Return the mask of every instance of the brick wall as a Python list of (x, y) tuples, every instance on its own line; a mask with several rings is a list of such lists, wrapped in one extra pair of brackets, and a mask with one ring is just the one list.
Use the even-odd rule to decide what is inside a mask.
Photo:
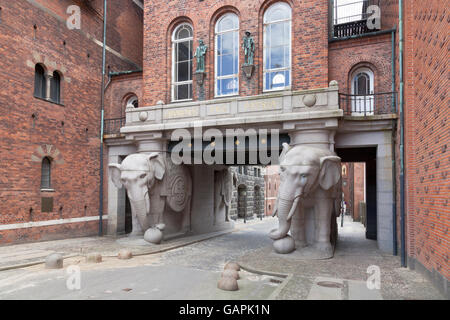
[(450, 139), (448, 90), (450, 74), (448, 70), (449, 30), (449, 10), (440, 0), (431, 0), (424, 2), (405, 2), (405, 121), (406, 172), (408, 255), (418, 261), (431, 272), (437, 272), (450, 281), (449, 252), (450, 237), (448, 231), (450, 224), (449, 195), (450, 191), (450, 160), (449, 143)]
[(116, 76), (112, 77), (111, 82), (107, 89), (105, 99), (106, 97), (105, 106), (105, 119), (111, 119), (125, 117), (126, 104), (129, 98), (136, 95), (140, 104), (143, 98), (142, 89), (142, 72), (137, 72), (132, 74)]
[(280, 185), (279, 166), (267, 166), (266, 169), (266, 173), (264, 177), (265, 181), (266, 198), (265, 201), (265, 214), (268, 216), (272, 216), (276, 202), (276, 199), (278, 195), (279, 185)]
[(333, 80), (337, 80), (339, 84), (339, 92), (351, 94), (351, 89), (352, 73), (360, 67), (368, 67), (374, 72), (374, 93), (392, 92), (392, 78), (391, 55), (392, 49), (391, 34), (372, 37), (365, 37), (352, 40), (338, 41), (330, 44), (329, 53), (329, 81)]
[[(203, 39), (209, 50), (206, 59), (206, 69), (207, 75), (203, 90), (205, 99), (212, 99), (214, 91), (214, 24), (222, 14), (232, 11), (238, 14), (240, 21), (240, 40), (246, 31), (250, 31), (254, 37), (256, 46), (255, 59), (256, 70), (251, 80), (247, 80), (244, 74), (240, 71), (240, 96), (255, 95), (262, 92), (262, 70), (263, 36), (262, 19), (266, 8), (277, 1), (248, 0), (205, 1), (201, 2), (197, 0), (177, 0), (168, 2), (158, 1), (146, 1), (144, 16), (145, 26), (144, 43), (149, 45), (144, 45), (144, 106), (154, 105), (161, 100), (166, 103), (170, 102), (171, 68), (171, 36), (174, 29), (180, 22), (188, 22), (193, 25), (194, 35), (194, 46), (197, 47), (198, 39)], [(292, 88), (296, 90), (328, 87), (327, 69), (328, 65), (328, 0), (289, 0), (292, 10), (293, 17), (292, 24)], [(200, 90), (194, 81), (193, 89), (194, 95), (194, 100), (198, 99)], [(240, 53), (240, 67), (244, 62), (244, 55)]]
[[(9, 1), (1, 0), (0, 41), (0, 88), (0, 188), (0, 225), (95, 216), (99, 214), (99, 152), (101, 63), (102, 53), (101, 44), (95, 42), (93, 37), (101, 42), (102, 19), (93, 11), (82, 6), (82, 30), (68, 30), (65, 23), (68, 16), (64, 11), (73, 1), (35, 1), (31, 0)], [(126, 25), (120, 18), (124, 9), (135, 5), (130, 1), (111, 1), (109, 9), (111, 13), (110, 39), (115, 38), (108, 51), (107, 62), (113, 70), (128, 70), (141, 66), (138, 50), (141, 45), (137, 35), (132, 46), (129, 40), (120, 40), (126, 35), (140, 32), (141, 25), (138, 20)], [(0, 244), (53, 238), (96, 234), (95, 223), (87, 222), (76, 225), (16, 230), (0, 232)], [(45, 100), (34, 98), (34, 68), (36, 63), (43, 63), (50, 75), (55, 70), (62, 72), (61, 91), (61, 104), (56, 104)], [(52, 157), (52, 187), (55, 192), (40, 192), (41, 160), (46, 156)], [(41, 213), (41, 197), (52, 197), (54, 201), (53, 212)], [(96, 8), (101, 11), (98, 7), (99, 1), (93, 1)], [(114, 32), (116, 28), (126, 29)]]

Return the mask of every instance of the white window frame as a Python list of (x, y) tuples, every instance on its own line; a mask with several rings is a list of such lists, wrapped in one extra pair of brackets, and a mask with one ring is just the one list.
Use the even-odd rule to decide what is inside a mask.
[[(171, 101), (174, 102), (193, 101), (193, 74), (191, 74), (191, 80), (179, 82), (175, 81), (176, 77), (176, 65), (177, 61), (176, 52), (176, 44), (181, 42), (192, 41), (192, 53), (193, 51), (193, 28), (191, 24), (187, 23), (182, 23), (177, 26), (173, 32), (172, 37), (172, 72), (171, 97)], [(185, 99), (175, 99), (175, 90), (177, 86), (186, 84), (191, 84), (191, 98)], [(191, 30), (191, 37), (187, 38), (180, 39), (176, 39), (176, 35), (179, 30), (184, 26), (188, 26)], [(190, 61), (191, 71), (193, 70), (192, 65), (193, 67), (193, 56)]]
[[(363, 68), (359, 68), (352, 73), (351, 82), (351, 91), (353, 96), (352, 103), (352, 115), (356, 116), (361, 115), (373, 115), (375, 110), (374, 87), (374, 74), (371, 69), (366, 67), (361, 67)], [(357, 98), (364, 96), (359, 96), (356, 92), (355, 81), (357, 76), (362, 73), (366, 74), (369, 78), (370, 83), (369, 94), (364, 97), (366, 98)], [(364, 105), (365, 109), (363, 111), (358, 104), (361, 103), (362, 99), (365, 100)]]
[[(264, 14), (263, 25), (263, 92), (279, 91), (286, 90), (290, 90), (292, 85), (292, 9), (287, 3), (281, 2), (277, 2), (272, 5), (268, 8)], [(288, 67), (272, 69), (267, 69), (266, 62), (268, 48), (266, 47), (267, 39), (267, 26), (273, 24), (283, 22), (289, 22), (289, 32), (290, 36), (289, 51), (289, 65)], [(289, 71), (289, 85), (282, 87), (270, 89), (266, 89), (266, 73), (278, 72), (276, 71)], [(276, 20), (268, 22), (268, 16), (278, 7), (283, 7), (289, 10), (290, 16), (288, 19)]]
[[(239, 89), (240, 83), (239, 78), (240, 74), (239, 69), (240, 63), (239, 65), (240, 53), (240, 34), (239, 36), (240, 24), (239, 17), (233, 13), (227, 13), (222, 16), (216, 23), (215, 28), (215, 76), (214, 86), (215, 98), (231, 96), (235, 96), (239, 95)], [(223, 76), (218, 76), (218, 60), (219, 62), (218, 55), (218, 36), (227, 33), (234, 33), (236, 32), (238, 36), (236, 45), (238, 49), (236, 58), (238, 63), (237, 73), (235, 74)], [(237, 78), (237, 92), (230, 94), (223, 94), (219, 95), (217, 88), (218, 80), (232, 79), (233, 78)], [(237, 20), (237, 28), (232, 29), (218, 32), (219, 23), (227, 17), (232, 16)]]

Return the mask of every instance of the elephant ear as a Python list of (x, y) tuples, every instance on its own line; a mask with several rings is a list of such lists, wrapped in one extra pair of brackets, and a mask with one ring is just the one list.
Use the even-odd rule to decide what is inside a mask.
[(109, 174), (113, 182), (118, 189), (122, 188), (121, 177), (121, 168), (120, 164), (109, 164)]
[(156, 178), (156, 179), (161, 180), (163, 179), (166, 169), (166, 167), (164, 161), (162, 157), (159, 153), (152, 153), (148, 158), (154, 169), (154, 174)]
[(320, 172), (319, 181), (320, 185), (324, 190), (328, 190), (339, 182), (341, 177), (341, 158), (334, 156), (329, 156), (320, 158)]

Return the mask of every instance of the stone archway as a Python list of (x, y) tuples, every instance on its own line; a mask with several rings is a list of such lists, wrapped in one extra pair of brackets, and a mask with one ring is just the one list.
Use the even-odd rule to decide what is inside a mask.
[(263, 208), (264, 203), (264, 199), (262, 196), (261, 192), (261, 188), (259, 185), (255, 185), (254, 188), (254, 214), (255, 214), (257, 218), (261, 218), (264, 214), (264, 206)]
[(242, 184), (238, 186), (238, 204), (237, 208), (238, 214), (238, 218), (247, 218), (247, 186), (243, 184)]

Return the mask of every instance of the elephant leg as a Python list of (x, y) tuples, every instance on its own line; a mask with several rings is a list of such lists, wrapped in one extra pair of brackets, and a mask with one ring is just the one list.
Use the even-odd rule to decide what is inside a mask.
[(315, 247), (320, 250), (326, 252), (331, 252), (332, 248), (330, 240), (330, 236), (331, 218), (333, 207), (333, 199), (329, 199), (319, 198), (315, 206)]
[(144, 234), (141, 226), (136, 215), (133, 212), (132, 217), (132, 232), (128, 235), (131, 236), (136, 236)]
[(305, 247), (307, 244), (305, 230), (305, 218), (304, 207), (300, 205), (296, 215), (294, 215), (292, 219), (291, 231), (293, 238), (295, 242), (295, 247), (298, 249)]

